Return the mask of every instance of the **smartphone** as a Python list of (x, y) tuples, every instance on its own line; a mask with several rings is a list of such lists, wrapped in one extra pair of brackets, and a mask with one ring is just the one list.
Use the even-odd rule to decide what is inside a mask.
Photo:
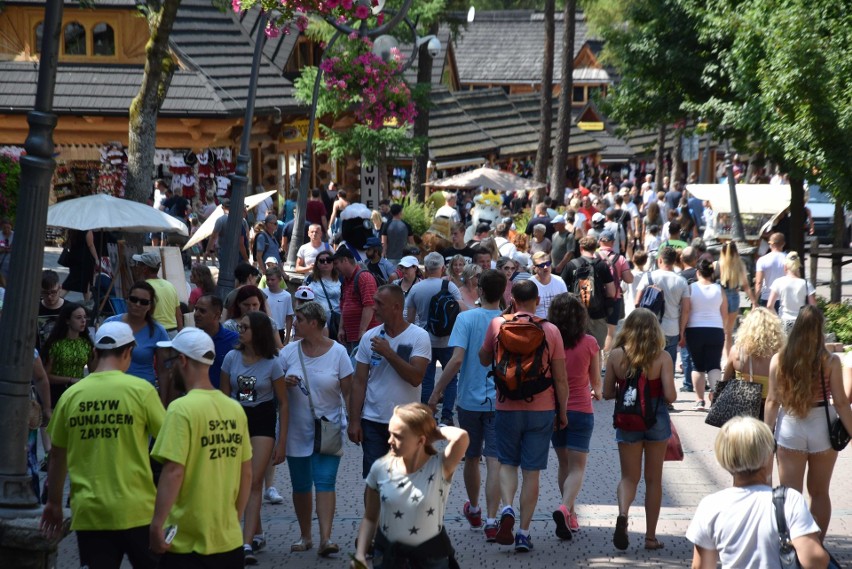
[(172, 525), (166, 527), (164, 531), (164, 540), (166, 544), (171, 544), (177, 533), (178, 529), (178, 525)]

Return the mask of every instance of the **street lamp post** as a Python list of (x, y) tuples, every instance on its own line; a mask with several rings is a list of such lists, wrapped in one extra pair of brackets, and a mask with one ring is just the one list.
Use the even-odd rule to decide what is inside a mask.
[(63, 0), (48, 0), (45, 7), (44, 33), (41, 47), (35, 105), (27, 118), (30, 128), (25, 144), (26, 154), (21, 157), (21, 179), (15, 243), (11, 254), (10, 274), (14, 276), (8, 283), (0, 326), (0, 429), (4, 433), (0, 440), (0, 517), (15, 517), (38, 507), (38, 501), (31, 488), (31, 479), (27, 470), (26, 450), (28, 431), (27, 420), (36, 330), (36, 308), (39, 302), (40, 280), (43, 263), (48, 200), (52, 176), (55, 168), (53, 134), (57, 121), (53, 108), (60, 31), (63, 11)]
[(732, 157), (729, 147), (725, 155), (725, 163), (726, 173), (729, 189), (729, 194), (731, 206), (732, 228), (732, 236), (735, 241), (741, 243), (745, 242), (744, 230), (740, 213), (738, 201), (738, 197), (736, 191), (736, 182), (734, 176)]
[[(287, 256), (287, 268), (291, 270), (295, 268), (298, 251), (304, 240), (305, 217), (311, 178), (313, 151), (313, 135), (315, 127), (319, 90), (323, 73), (322, 68), (318, 66), (314, 85), (305, 150), (300, 175), (299, 195), (295, 215), (294, 223)], [(339, 23), (332, 18), (325, 20), (337, 30), (326, 47), (323, 58), (330, 53), (331, 48), (340, 36), (355, 33), (362, 37), (377, 38), (395, 28), (399, 23), (404, 21), (413, 32), (416, 26), (406, 19), (407, 13), (411, 6), (413, 0), (405, 0), (399, 11), (393, 14), (389, 21), (378, 27), (371, 29), (367, 28), (365, 22), (356, 29)], [(415, 44), (413, 52), (409, 60), (403, 68), (408, 68), (413, 62), (416, 57), (420, 41), (424, 39), (428, 41), (437, 41), (437, 38), (417, 38), (415, 33)]]

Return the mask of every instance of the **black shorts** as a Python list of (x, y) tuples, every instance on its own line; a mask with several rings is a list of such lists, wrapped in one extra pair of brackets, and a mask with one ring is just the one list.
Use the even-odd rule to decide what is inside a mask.
[(609, 325), (616, 325), (617, 327), (619, 321), (624, 318), (625, 306), (623, 297), (614, 301), (613, 308), (610, 314), (606, 318), (606, 323)]
[(724, 332), (723, 328), (703, 327), (687, 328), (685, 329), (686, 335), (686, 340), (693, 366), (694, 371), (702, 372), (706, 372), (717, 369), (721, 369), (721, 359), (724, 346)]
[(179, 554), (167, 552), (162, 555), (158, 569), (243, 569), (245, 561), (243, 546), (233, 550), (217, 554), (205, 555), (201, 555), (197, 553)]
[(250, 437), (262, 436), (275, 439), (276, 436), (277, 408), (275, 401), (271, 400), (252, 407), (248, 406), (242, 406), (247, 416), (248, 429)]
[(80, 530), (76, 531), (81, 566), (91, 569), (119, 569), (122, 564), (123, 558), (126, 554), (134, 569), (153, 569), (157, 566), (158, 558), (149, 550), (149, 525), (122, 530)]

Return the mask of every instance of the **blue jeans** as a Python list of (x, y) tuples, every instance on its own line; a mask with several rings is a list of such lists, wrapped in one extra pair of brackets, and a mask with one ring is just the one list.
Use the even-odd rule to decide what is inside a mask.
[(679, 335), (670, 336), (666, 335), (665, 338), (666, 343), (664, 348), (667, 353), (671, 356), (673, 364), (673, 368), (676, 364), (679, 338)]
[(693, 370), (692, 359), (689, 352), (688, 347), (682, 347), (680, 351), (684, 375), (683, 383), (683, 387), (693, 389), (693, 385), (691, 377), (691, 373)]
[[(450, 347), (437, 348), (433, 346), (432, 351), (432, 358), (427, 367), (424, 378), (422, 383), (421, 402), (425, 404), (429, 401), (435, 386), (436, 367), (437, 362), (441, 362), (442, 368), (446, 366), (452, 356), (454, 349)], [(453, 415), (453, 411), (457, 394), (457, 377), (454, 377), (444, 390), (441, 417), (442, 422), (452, 421)]]

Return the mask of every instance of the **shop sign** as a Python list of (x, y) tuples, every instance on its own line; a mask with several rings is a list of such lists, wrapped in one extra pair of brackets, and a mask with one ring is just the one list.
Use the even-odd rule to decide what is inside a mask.
[(581, 121), (576, 124), (581, 130), (588, 131), (600, 131), (604, 130), (604, 123), (602, 122)]
[(379, 193), (379, 171), (377, 165), (366, 165), (362, 160), (360, 173), (361, 203), (367, 206), (368, 209), (373, 210), (378, 209)]
[[(286, 143), (298, 142), (302, 142), (306, 141), (309, 127), (309, 119), (301, 119), (284, 126), (281, 135), (282, 141)], [(315, 124), (314, 133), (314, 138), (319, 138), (319, 133), (318, 124)]]

